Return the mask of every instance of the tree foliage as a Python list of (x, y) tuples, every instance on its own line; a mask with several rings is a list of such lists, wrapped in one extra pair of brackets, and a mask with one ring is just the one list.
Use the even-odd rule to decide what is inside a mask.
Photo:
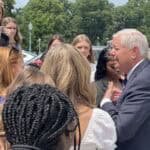
[[(105, 44), (107, 40), (111, 39), (112, 34), (121, 29), (126, 28), (136, 28), (145, 33), (150, 41), (150, 0), (129, 0), (127, 4), (120, 6), (116, 7), (107, 0), (78, 0), (74, 1), (66, 0), (30, 0), (26, 6), (22, 9), (17, 10), (15, 14), (20, 26), (23, 37), (24, 35), (23, 48), (28, 49), (29, 34), (28, 27), (29, 22), (31, 22), (33, 26), (32, 35), (32, 46), (34, 50), (38, 50), (38, 39), (41, 39), (42, 46), (42, 50), (46, 49), (49, 37), (54, 34), (58, 33), (62, 34), (65, 38), (67, 42), (71, 42), (74, 37), (78, 34), (83, 33), (87, 34), (94, 44), (100, 43), (101, 44)], [(13, 0), (7, 0), (11, 2)]]
[(95, 42), (96, 44), (96, 40), (99, 39), (101, 40), (107, 38), (108, 35), (104, 34), (109, 29), (109, 25), (112, 24), (112, 16), (110, 12), (112, 11), (112, 5), (109, 4), (107, 0), (77, 0), (76, 3), (76, 8), (78, 16), (80, 16), (79, 32), (78, 33), (82, 32), (88, 35), (94, 44)]
[(5, 16), (13, 16), (14, 3), (15, 4), (16, 3), (15, 0), (4, 0), (5, 10)]
[(32, 33), (32, 40), (33, 46), (36, 50), (38, 46), (38, 39), (40, 38), (42, 42), (42, 48), (45, 49), (48, 42), (48, 38), (57, 31), (58, 33), (62, 33), (64, 29), (63, 28), (63, 24), (65, 24), (65, 20), (66, 16), (65, 16), (63, 3), (58, 0), (30, 0), (27, 6), (23, 9), (20, 12), (18, 19), (21, 18), (22, 22), (20, 23), (20, 27), (22, 31), (22, 32), (27, 38), (24, 38), (24, 42), (27, 46), (28, 40), (28, 37), (29, 33), (28, 28), (28, 24), (31, 22), (33, 26)]
[(118, 7), (114, 10), (114, 20), (115, 30), (117, 31), (124, 28), (136, 28), (140, 30), (142, 32), (147, 35), (149, 42), (150, 40), (150, 19), (149, 21), (150, 15), (150, 1), (148, 0), (129, 0), (129, 1), (126, 5)]

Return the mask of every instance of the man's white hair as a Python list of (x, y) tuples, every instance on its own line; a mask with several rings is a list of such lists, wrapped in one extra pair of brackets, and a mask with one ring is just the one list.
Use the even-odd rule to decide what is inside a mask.
[(129, 49), (133, 49), (134, 47), (138, 47), (140, 51), (142, 56), (147, 57), (149, 49), (149, 47), (147, 39), (145, 35), (136, 29), (132, 29), (132, 28), (130, 29), (126, 28), (128, 29), (123, 29), (114, 34), (113, 37), (118, 37), (119, 35), (121, 42), (121, 44), (125, 47)]

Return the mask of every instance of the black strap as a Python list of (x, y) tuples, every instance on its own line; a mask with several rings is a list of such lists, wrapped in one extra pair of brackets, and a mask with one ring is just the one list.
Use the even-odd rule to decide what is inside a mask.
[[(80, 122), (78, 122), (78, 126), (79, 136), (78, 146), (78, 150), (80, 150), (81, 140), (81, 135)], [(75, 130), (74, 135), (74, 150), (76, 150), (76, 149), (77, 139), (76, 141), (77, 132), (76, 131), (78, 130)]]
[(39, 148), (34, 146), (24, 145), (20, 145), (16, 144), (18, 145), (12, 145), (12, 150), (42, 150)]

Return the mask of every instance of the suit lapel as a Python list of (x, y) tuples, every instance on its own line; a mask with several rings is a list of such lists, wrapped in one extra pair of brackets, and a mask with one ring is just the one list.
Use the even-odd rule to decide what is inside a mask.
[(143, 69), (149, 64), (149, 60), (146, 59), (138, 65), (132, 73), (128, 80), (128, 81), (132, 81), (140, 72), (142, 72)]
[(128, 91), (128, 86), (127, 86), (129, 82), (130, 85), (131, 82), (129, 81), (132, 81), (136, 76), (140, 74), (140, 72), (142, 72), (144, 68), (146, 68), (147, 65), (150, 64), (150, 61), (146, 59), (142, 62), (140, 62), (142, 63), (138, 65), (132, 73), (128, 80), (126, 85), (122, 92), (122, 93), (118, 100), (117, 107), (119, 108), (122, 103), (123, 103), (124, 99), (124, 95), (126, 91), (127, 89)]

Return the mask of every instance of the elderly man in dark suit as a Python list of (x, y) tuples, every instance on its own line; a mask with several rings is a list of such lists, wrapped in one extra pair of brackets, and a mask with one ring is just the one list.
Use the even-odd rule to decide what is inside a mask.
[(118, 140), (117, 144), (118, 146), (117, 150), (150, 150), (150, 61), (146, 58), (148, 54), (148, 44), (147, 39), (142, 33), (135, 29), (124, 29), (114, 34), (112, 41), (112, 49), (111, 53), (117, 58), (120, 65), (120, 70), (126, 74), (127, 74), (127, 84), (123, 90), (122, 94), (118, 100), (115, 104), (111, 102), (111, 97), (114, 91), (112, 90), (113, 86), (111, 82), (108, 88), (102, 101), (101, 100), (101, 105), (102, 109), (106, 110), (112, 117), (115, 123), (118, 136)]

